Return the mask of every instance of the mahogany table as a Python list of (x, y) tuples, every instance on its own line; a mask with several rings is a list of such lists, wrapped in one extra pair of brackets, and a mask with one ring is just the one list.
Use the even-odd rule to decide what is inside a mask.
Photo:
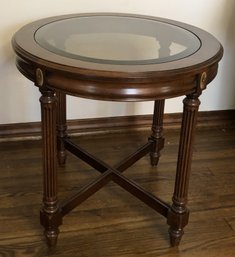
[[(166, 218), (172, 246), (178, 245), (183, 234), (183, 229), (188, 223), (189, 212), (186, 206), (192, 154), (193, 140), (197, 114), (200, 103), (198, 98), (206, 87), (216, 76), (219, 62), (223, 54), (223, 49), (219, 42), (210, 34), (198, 28), (179, 22), (160, 18), (136, 15), (104, 13), (93, 13), (53, 17), (40, 20), (25, 26), (14, 35), (12, 43), (17, 56), (16, 63), (20, 72), (35, 83), (42, 95), (40, 99), (42, 119), (43, 157), (43, 205), (40, 213), (41, 223), (45, 229), (45, 235), (49, 246), (55, 246), (63, 217), (97, 191), (111, 180), (141, 200)], [(155, 101), (152, 127), (152, 131), (145, 145), (140, 148), (113, 167), (100, 160), (72, 142), (69, 138), (66, 131), (66, 94), (86, 98), (111, 101)], [(144, 189), (131, 180), (125, 177), (122, 173), (142, 157), (149, 153), (152, 166), (158, 165), (160, 152), (164, 145), (163, 128), (164, 99), (186, 95), (182, 105), (184, 105), (174, 191), (172, 201), (170, 205)], [(99, 177), (70, 197), (62, 201), (57, 199), (57, 189), (56, 155), (61, 166), (66, 162), (66, 150), (70, 152), (90, 165), (101, 173)]]

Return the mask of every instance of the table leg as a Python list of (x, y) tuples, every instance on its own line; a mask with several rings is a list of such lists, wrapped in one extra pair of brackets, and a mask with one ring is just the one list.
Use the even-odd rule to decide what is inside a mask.
[(177, 167), (175, 185), (174, 193), (173, 198), (173, 203), (171, 208), (168, 214), (167, 222), (170, 226), (169, 232), (172, 246), (178, 245), (184, 232), (183, 233), (183, 228), (187, 225), (189, 216), (189, 212), (186, 206), (187, 202), (188, 189), (192, 155), (194, 133), (195, 129), (198, 110), (200, 103), (197, 95), (193, 94), (188, 96), (183, 100), (184, 107), (182, 123), (180, 139), (179, 148)]
[(152, 126), (152, 133), (149, 139), (153, 141), (152, 150), (151, 148), (150, 157), (152, 167), (157, 165), (159, 160), (160, 154), (161, 149), (164, 147), (163, 128), (163, 122), (164, 110), (165, 100), (156, 100), (154, 104), (154, 110)]
[(42, 124), (42, 130), (43, 152), (43, 205), (40, 214), (41, 223), (45, 229), (45, 234), (47, 241), (49, 247), (55, 246), (57, 241), (57, 237), (59, 233), (58, 227), (62, 222), (62, 216), (60, 211), (58, 207), (57, 190), (57, 182), (56, 159), (56, 97), (54, 91), (44, 88), (40, 90), (42, 94), (40, 100), (41, 104)]
[(67, 137), (67, 133), (66, 116), (66, 94), (65, 94), (61, 92), (56, 92), (57, 100), (58, 100), (57, 105), (57, 149), (57, 154), (58, 162), (60, 165), (64, 165), (66, 161), (66, 152), (63, 139)]

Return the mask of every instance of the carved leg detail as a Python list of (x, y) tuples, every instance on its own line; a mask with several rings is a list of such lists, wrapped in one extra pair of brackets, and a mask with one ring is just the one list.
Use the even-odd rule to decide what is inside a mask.
[(64, 165), (66, 161), (66, 152), (63, 141), (64, 138), (67, 137), (67, 133), (66, 116), (66, 96), (64, 93), (58, 92), (56, 93), (58, 101), (57, 106), (57, 154), (58, 162), (60, 165)]
[(152, 133), (149, 139), (151, 141), (153, 141), (152, 150), (151, 148), (150, 157), (152, 167), (157, 165), (159, 160), (160, 154), (161, 149), (164, 147), (163, 128), (163, 122), (164, 108), (165, 100), (156, 100), (154, 104), (154, 110), (152, 128)]
[(56, 97), (54, 92), (46, 88), (40, 90), (42, 94), (40, 100), (41, 104), (42, 122), (42, 130), (43, 152), (43, 205), (40, 214), (41, 224), (44, 226), (46, 239), (49, 247), (56, 246), (57, 237), (59, 232), (58, 227), (62, 222), (62, 216), (60, 212), (58, 207), (57, 192), (57, 184), (56, 161)]
[(183, 227), (184, 228), (188, 223), (189, 215), (189, 211), (185, 208), (184, 212), (182, 213), (181, 213), (178, 211), (173, 210), (173, 206), (172, 208), (169, 212), (167, 218), (167, 222), (170, 226), (169, 231), (170, 238), (170, 242), (171, 246), (178, 246), (184, 233)]
[(173, 198), (173, 203), (171, 209), (168, 214), (167, 222), (170, 226), (169, 230), (171, 243), (172, 246), (177, 246), (180, 242), (182, 236), (184, 232), (183, 229), (188, 223), (189, 213), (188, 209), (186, 208), (188, 191), (189, 179), (190, 174), (194, 133), (196, 125), (197, 114), (200, 103), (197, 95), (192, 94), (187, 96), (184, 100), (184, 108), (180, 138), (179, 149), (177, 167), (175, 185), (174, 193)]

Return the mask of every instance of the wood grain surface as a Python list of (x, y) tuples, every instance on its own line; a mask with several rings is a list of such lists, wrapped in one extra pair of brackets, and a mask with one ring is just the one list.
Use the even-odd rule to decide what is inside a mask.
[[(231, 127), (226, 129), (218, 128), (199, 129), (196, 135), (189, 193), (189, 199), (190, 219), (180, 246), (175, 248), (169, 248), (168, 227), (165, 219), (115, 184), (111, 183), (87, 200), (65, 217), (56, 249), (52, 252), (48, 252), (43, 235), (43, 229), (39, 222), (39, 211), (42, 195), (42, 182), (41, 141), (33, 141), (3, 142), (0, 145), (0, 256), (8, 257), (12, 256), (17, 257), (31, 256), (35, 257), (48, 256), (68, 257), (73, 256), (109, 257), (113, 256), (132, 257), (136, 256), (147, 257), (163, 256), (168, 257), (192, 257), (196, 256), (205, 257), (235, 257), (235, 128)], [(126, 176), (133, 179), (142, 186), (168, 202), (171, 201), (174, 183), (177, 155), (179, 136), (179, 130), (165, 130), (165, 146), (158, 167), (151, 167), (148, 156), (143, 158), (125, 172)], [(85, 135), (74, 138), (79, 144), (111, 165), (116, 163), (146, 141), (149, 135), (149, 131), (134, 132), (99, 135)], [(61, 199), (87, 183), (99, 175), (98, 173), (78, 159), (69, 154), (66, 166), (59, 168), (59, 198)]]
[[(223, 47), (212, 35), (205, 31), (193, 26), (176, 21), (160, 18), (148, 16), (126, 14), (98, 13), (88, 14), (75, 14), (53, 17), (42, 19), (26, 25), (16, 32), (12, 39), (12, 46), (16, 54), (16, 65), (19, 71), (26, 77), (34, 82), (37, 87), (47, 87), (67, 94), (96, 100), (121, 101), (141, 101), (160, 100), (193, 93), (198, 90), (198, 79), (202, 76), (203, 87), (201, 84), (201, 90), (204, 90), (209, 83), (215, 78), (218, 68), (218, 63), (223, 55)], [(88, 30), (89, 24), (89, 20), (98, 16), (103, 16), (114, 17), (117, 21), (114, 26), (118, 25), (118, 20), (124, 17), (131, 19), (141, 19), (139, 32), (132, 32), (134, 34), (145, 35), (148, 30), (143, 27), (143, 20), (146, 20), (169, 24), (172, 26), (180, 27), (197, 36), (201, 43), (200, 48), (192, 54), (174, 61), (169, 61), (144, 65), (130, 64), (125, 65), (104, 63), (100, 60), (96, 61), (86, 61), (79, 58), (72, 58), (61, 54), (57, 54), (42, 46), (35, 40), (35, 36), (43, 25), (46, 27), (55, 22), (60, 22), (84, 19), (88, 22), (80, 26), (76, 23), (76, 32), (78, 35), (84, 33), (77, 28), (82, 27), (86, 33), (93, 33)], [(57, 37), (67, 38), (74, 32), (62, 31), (59, 30), (53, 39), (57, 45)], [(131, 31), (132, 26), (132, 22), (127, 22), (126, 27)], [(107, 22), (110, 26), (108, 19)]]

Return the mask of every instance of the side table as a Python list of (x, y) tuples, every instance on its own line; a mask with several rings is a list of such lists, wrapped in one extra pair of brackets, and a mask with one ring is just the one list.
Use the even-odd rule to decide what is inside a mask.
[[(216, 76), (219, 62), (223, 54), (223, 49), (220, 43), (210, 34), (198, 28), (172, 20), (146, 16), (126, 14), (99, 13), (77, 14), (54, 17), (40, 20), (27, 25), (20, 29), (13, 37), (12, 43), (16, 56), (16, 65), (20, 72), (38, 87), (42, 95), (40, 99), (42, 119), (43, 159), (43, 205), (41, 211), (41, 223), (45, 229), (45, 235), (49, 246), (55, 246), (63, 217), (73, 209), (105, 185), (111, 180), (116, 183), (165, 217), (169, 226), (170, 241), (172, 246), (178, 245), (183, 234), (183, 229), (188, 223), (189, 211), (186, 207), (192, 154), (193, 140), (198, 109), (200, 104), (199, 97), (206, 87)], [(66, 94), (86, 98), (109, 101), (155, 101), (152, 127), (152, 131), (145, 145), (140, 148), (113, 167), (100, 160), (72, 142), (67, 135), (66, 116)], [(165, 99), (186, 95), (183, 102), (184, 106), (174, 189), (172, 204), (168, 204), (123, 175), (124, 171), (148, 153), (150, 154), (151, 165), (156, 166), (159, 160), (160, 152), (164, 145), (163, 128), (163, 119)], [(56, 156), (60, 165), (65, 165), (67, 150), (90, 165), (101, 173), (99, 177), (70, 197), (62, 201), (57, 199), (58, 185), (57, 187)]]

